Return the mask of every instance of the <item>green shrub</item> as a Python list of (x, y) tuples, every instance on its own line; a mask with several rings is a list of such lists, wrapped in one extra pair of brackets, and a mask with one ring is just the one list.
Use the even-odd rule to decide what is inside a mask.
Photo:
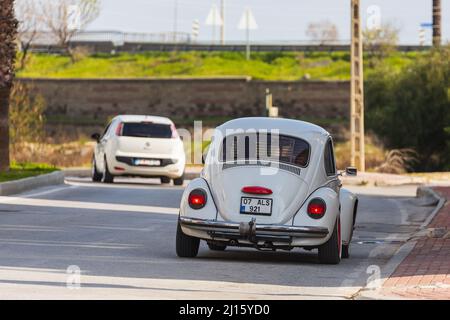
[(408, 64), (399, 70), (392, 69), (382, 63), (369, 75), (366, 86), (366, 117), (367, 127), (381, 137), (388, 148), (411, 148), (417, 152), (417, 161), (413, 165), (413, 170), (429, 171), (444, 170), (450, 168), (450, 136), (449, 132), (450, 122), (450, 46), (433, 50), (424, 55), (417, 57), (414, 64)]

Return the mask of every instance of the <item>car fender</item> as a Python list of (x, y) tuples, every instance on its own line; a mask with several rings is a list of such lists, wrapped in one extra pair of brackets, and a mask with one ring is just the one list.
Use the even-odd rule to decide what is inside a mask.
[(353, 234), (353, 230), (355, 222), (357, 210), (357, 206), (358, 200), (357, 196), (348, 190), (343, 188), (340, 191), (339, 199), (341, 206), (341, 236), (344, 245), (350, 243)]
[[(208, 220), (216, 220), (217, 216), (217, 209), (208, 184), (206, 180), (202, 178), (196, 178), (191, 181), (187, 186), (182, 196), (180, 207), (180, 216), (185, 217), (201, 219)], [(198, 209), (192, 209), (188, 203), (188, 199), (190, 192), (195, 189), (201, 189), (205, 191), (207, 197), (207, 201), (205, 207)], [(203, 231), (196, 230), (182, 226), (183, 233), (195, 237), (205, 239), (210, 237)]]
[[(322, 187), (313, 192), (309, 196), (296, 214), (293, 220), (293, 226), (311, 226), (324, 227), (328, 228), (329, 233), (327, 237), (323, 242), (327, 241), (331, 235), (337, 219), (339, 216), (339, 199), (338, 195), (335, 190), (328, 187)], [(311, 218), (307, 213), (307, 208), (310, 201), (315, 198), (320, 198), (324, 200), (326, 205), (326, 213), (322, 218), (318, 219)]]
[[(191, 181), (187, 186), (182, 196), (180, 207), (180, 216), (202, 219), (216, 219), (217, 215), (217, 209), (208, 184), (205, 179), (201, 178), (196, 178)], [(189, 206), (188, 201), (188, 197), (190, 193), (193, 189), (200, 189), (204, 190), (207, 196), (206, 204), (203, 208), (199, 209), (193, 209)]]

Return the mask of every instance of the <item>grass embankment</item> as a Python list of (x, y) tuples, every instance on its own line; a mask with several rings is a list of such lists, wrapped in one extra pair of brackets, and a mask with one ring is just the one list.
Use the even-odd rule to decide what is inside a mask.
[[(221, 76), (234, 77), (249, 76), (255, 79), (266, 80), (300, 80), (306, 76), (312, 80), (348, 80), (350, 75), (350, 57), (348, 52), (313, 52), (309, 53), (295, 52), (263, 52), (253, 53), (251, 61), (246, 61), (244, 53), (236, 52), (148, 52), (138, 54), (122, 53), (113, 55), (109, 54), (96, 54), (87, 56), (72, 64), (68, 56), (45, 54), (31, 54), (25, 69), (18, 71), (17, 76), (22, 77), (65, 78), (113, 78), (190, 77), (217, 77)], [(397, 52), (382, 62), (393, 68), (399, 68), (415, 60), (419, 53), (413, 52), (405, 53)], [(366, 73), (371, 71), (371, 59), (366, 59)]]
[(16, 180), (49, 173), (53, 172), (58, 170), (58, 168), (47, 164), (33, 163), (17, 163), (13, 162), (10, 167), (10, 170), (5, 172), (0, 172), (0, 182), (4, 182), (9, 181)]

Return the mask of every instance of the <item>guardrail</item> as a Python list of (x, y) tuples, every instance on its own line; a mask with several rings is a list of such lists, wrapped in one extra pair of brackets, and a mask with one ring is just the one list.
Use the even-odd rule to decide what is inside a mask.
[[(70, 47), (87, 47), (93, 53), (114, 53), (123, 52), (134, 53), (150, 51), (159, 51), (163, 52), (178, 51), (200, 51), (223, 52), (245, 52), (247, 46), (239, 44), (218, 45), (208, 44), (168, 43), (130, 42), (125, 42), (120, 45), (116, 45), (112, 42), (94, 41), (84, 41), (76, 42), (74, 41), (70, 43)], [(320, 44), (316, 45), (276, 44), (253, 44), (250, 49), (254, 52), (335, 52), (350, 51), (350, 45), (326, 45)], [(66, 51), (63, 47), (55, 45), (42, 45), (36, 44), (31, 46), (31, 51), (45, 53), (62, 53)], [(432, 46), (408, 45), (399, 45), (396, 50), (404, 52), (429, 50)]]

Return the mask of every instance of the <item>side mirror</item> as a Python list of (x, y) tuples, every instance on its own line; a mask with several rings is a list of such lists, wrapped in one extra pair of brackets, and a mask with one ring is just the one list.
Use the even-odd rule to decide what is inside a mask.
[(349, 176), (357, 176), (357, 168), (355, 167), (347, 167), (345, 170), (346, 175)]
[(100, 135), (99, 133), (95, 133), (91, 135), (91, 138), (96, 141), (98, 142), (100, 139)]

